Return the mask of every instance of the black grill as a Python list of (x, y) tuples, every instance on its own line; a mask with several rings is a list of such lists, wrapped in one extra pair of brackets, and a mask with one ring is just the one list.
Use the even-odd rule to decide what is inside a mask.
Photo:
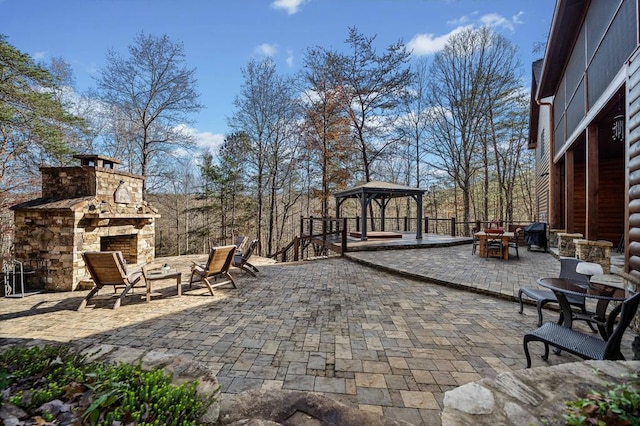
[(529, 225), (524, 228), (525, 240), (528, 250), (536, 249), (541, 250), (546, 252), (548, 248), (547, 233), (547, 224), (543, 222), (537, 222)]

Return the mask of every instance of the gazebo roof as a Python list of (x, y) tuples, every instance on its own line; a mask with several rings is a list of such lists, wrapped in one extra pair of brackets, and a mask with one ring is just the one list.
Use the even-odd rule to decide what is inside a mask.
[(335, 194), (335, 198), (353, 198), (358, 197), (363, 194), (378, 194), (382, 197), (397, 197), (423, 194), (426, 190), (387, 182), (377, 181), (372, 181), (350, 188)]

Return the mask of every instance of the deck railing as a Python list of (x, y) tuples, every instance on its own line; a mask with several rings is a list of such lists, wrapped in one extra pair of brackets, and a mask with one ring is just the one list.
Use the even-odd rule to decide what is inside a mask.
[[(340, 218), (306, 217), (300, 217), (299, 234), (289, 244), (272, 256), (282, 262), (295, 261), (314, 256), (328, 255), (330, 250), (343, 256), (347, 251), (347, 236), (350, 231), (360, 232), (361, 216)], [(455, 217), (447, 218), (437, 218), (423, 217), (423, 234), (445, 235), (455, 237), (470, 237), (474, 229), (480, 230), (488, 227), (492, 221), (485, 221), (477, 220), (468, 222), (457, 221)], [(367, 218), (367, 231), (390, 231), (410, 233), (416, 233), (417, 217), (399, 216), (397, 217), (386, 217), (384, 221), (379, 217)], [(519, 227), (523, 227), (532, 222), (529, 221), (519, 221), (509, 222), (499, 221), (498, 223), (506, 229), (512, 231)]]

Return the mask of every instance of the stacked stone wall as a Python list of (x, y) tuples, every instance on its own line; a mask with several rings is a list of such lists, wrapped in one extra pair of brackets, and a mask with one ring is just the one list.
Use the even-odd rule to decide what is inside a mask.
[(611, 247), (614, 245), (608, 241), (595, 241), (580, 239), (576, 239), (574, 242), (576, 250), (576, 258), (585, 261), (600, 264), (602, 267), (605, 274), (609, 274), (611, 270)]
[(558, 234), (567, 232), (563, 229), (550, 229), (549, 232), (549, 247), (553, 248), (557, 248), (558, 246)]
[(578, 239), (583, 237), (583, 234), (577, 233), (557, 233), (557, 239), (558, 255), (562, 257), (575, 257), (575, 247), (574, 240)]
[(46, 168), (41, 168), (42, 178), (42, 194), (43, 198), (64, 199), (95, 195), (96, 191), (96, 176), (93, 168), (83, 167), (74, 167), (56, 168), (48, 167)]
[(42, 168), (42, 188), (43, 198), (63, 199), (90, 196), (95, 196), (101, 201), (115, 203), (114, 195), (121, 185), (128, 197), (128, 203), (117, 203), (118, 207), (128, 211), (133, 205), (142, 203), (143, 199), (142, 192), (144, 179), (139, 176), (111, 169), (82, 166), (76, 167), (54, 168)]
[(51, 291), (72, 290), (72, 273), (74, 262), (73, 248), (74, 244), (74, 227), (75, 221), (73, 212), (65, 210), (34, 209), (16, 212), (15, 217), (16, 230), (14, 245), (15, 257), (22, 261), (35, 264), (40, 263), (45, 264), (46, 274), (38, 278), (38, 284)]
[[(142, 203), (143, 199), (142, 195), (144, 179), (142, 177), (110, 169), (96, 168), (95, 171), (97, 182), (95, 195), (101, 200), (107, 201), (112, 203), (116, 202), (118, 208), (130, 209), (132, 205)], [(114, 195), (121, 185), (126, 191), (129, 198), (129, 203), (119, 203), (114, 199)]]

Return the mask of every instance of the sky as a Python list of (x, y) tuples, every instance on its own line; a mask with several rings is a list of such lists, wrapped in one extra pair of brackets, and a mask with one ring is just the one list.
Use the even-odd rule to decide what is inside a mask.
[(124, 55), (137, 34), (167, 35), (173, 42), (183, 42), (187, 66), (195, 69), (202, 111), (195, 115), (189, 127), (201, 147), (215, 148), (229, 131), (228, 120), (234, 113), (233, 103), (243, 83), (241, 70), (251, 60), (269, 56), (275, 61), (277, 71), (284, 75), (295, 74), (300, 69), (306, 49), (319, 46), (329, 49), (344, 50), (349, 28), (354, 28), (367, 37), (376, 36), (375, 45), (379, 53), (394, 42), (404, 42), (412, 52), (412, 60), (431, 57), (446, 44), (448, 37), (463, 28), (490, 25), (519, 48), (522, 71), (523, 87), (530, 88), (531, 63), (544, 55), (541, 51), (534, 52), (534, 45), (546, 41), (556, 0), (0, 0), (0, 34), (6, 36), (9, 43), (35, 60), (47, 63), (53, 58), (62, 58), (72, 66), (76, 92), (81, 93), (96, 87), (95, 79), (105, 65), (107, 52), (112, 49)]

